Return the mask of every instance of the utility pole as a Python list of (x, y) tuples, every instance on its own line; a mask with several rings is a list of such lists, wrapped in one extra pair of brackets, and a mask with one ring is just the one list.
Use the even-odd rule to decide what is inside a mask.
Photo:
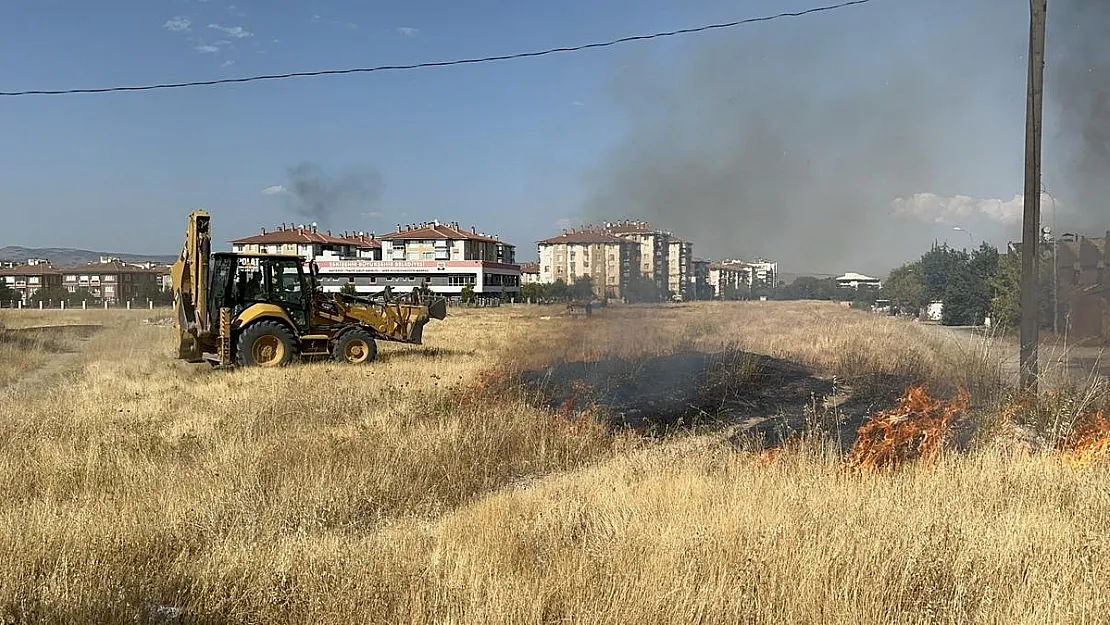
[(1040, 223), (1042, 107), (1047, 0), (1030, 0), (1030, 41), (1028, 55), (1028, 73), (1023, 227), (1020, 323), (1020, 379), (1022, 391), (1036, 394), (1039, 377), (1038, 354), (1040, 314), (1038, 286), (1038, 261), (1041, 240)]

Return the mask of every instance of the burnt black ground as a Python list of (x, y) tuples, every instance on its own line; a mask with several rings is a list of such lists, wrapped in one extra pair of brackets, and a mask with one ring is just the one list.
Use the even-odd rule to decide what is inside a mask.
[(897, 376), (873, 376), (847, 381), (834, 380), (796, 363), (744, 351), (715, 352), (686, 351), (673, 354), (630, 360), (613, 358), (594, 362), (560, 362), (541, 369), (522, 372), (521, 380), (550, 409), (579, 411), (594, 406), (613, 428), (628, 427), (649, 435), (663, 435), (689, 429), (733, 429), (739, 437), (755, 436), (772, 445), (786, 435), (817, 423), (840, 440), (842, 446), (849, 446), (857, 429), (873, 412), (892, 407), (910, 382)]

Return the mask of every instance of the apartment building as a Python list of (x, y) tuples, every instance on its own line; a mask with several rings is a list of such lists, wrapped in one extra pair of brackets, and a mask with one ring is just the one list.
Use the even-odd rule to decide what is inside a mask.
[(17, 298), (25, 304), (29, 303), (31, 299), (40, 289), (61, 286), (62, 275), (57, 268), (44, 259), (29, 259), (26, 264), (4, 263), (0, 268), (0, 280), (15, 293)]
[(496, 237), (480, 233), (473, 227), (468, 231), (461, 229), (457, 222), (448, 224), (433, 221), (401, 227), (383, 236), (364, 232), (343, 232), (337, 236), (310, 226), (282, 226), (277, 229), (232, 241), (234, 251), (246, 252), (294, 254), (315, 260), (323, 290), (330, 292), (351, 288), (362, 294), (380, 293), (388, 288), (391, 292), (402, 293), (425, 287), (440, 295), (457, 296), (468, 286), (480, 297), (513, 297), (520, 292), (520, 269), (515, 260), (515, 246)]
[(709, 299), (713, 297), (713, 288), (709, 282), (711, 261), (702, 259), (692, 259), (692, 270), (693, 274), (692, 279), (694, 292), (691, 299)]
[(741, 290), (748, 291), (750, 287), (747, 281), (748, 268), (742, 264), (731, 262), (709, 262), (707, 266), (707, 283), (711, 290), (712, 297), (716, 299), (731, 299), (737, 297)]
[(880, 279), (853, 272), (849, 272), (840, 276), (835, 279), (838, 287), (858, 290), (861, 289), (866, 289), (877, 290), (882, 288), (882, 282)]
[(580, 276), (588, 276), (592, 278), (596, 295), (601, 298), (621, 298), (626, 296), (631, 279), (641, 271), (640, 242), (615, 235), (602, 229), (588, 228), (581, 230), (565, 231), (561, 234), (538, 242), (539, 262), (539, 283), (552, 283), (560, 279), (569, 284)]
[(1110, 230), (1104, 237), (1091, 237), (1066, 234), (1048, 241), (1053, 253), (1055, 269), (1053, 279), (1056, 283), (1056, 305), (1063, 319), (1062, 323), (1071, 337), (1081, 340), (1094, 339), (1110, 341), (1110, 272), (1106, 271), (1110, 263)]
[(665, 294), (670, 290), (670, 278), (671, 274), (669, 266), (670, 252), (670, 241), (674, 238), (673, 234), (654, 228), (646, 221), (623, 220), (616, 222), (605, 222), (604, 230), (610, 234), (636, 242), (640, 247), (640, 256), (639, 269), (644, 277), (654, 282), (658, 290)]
[(383, 248), (382, 241), (373, 233), (360, 232), (344, 233), (337, 237), (349, 243), (349, 254), (355, 258), (379, 261), (383, 259)]
[(668, 290), (671, 298), (677, 301), (695, 299), (695, 279), (693, 267), (693, 243), (677, 238), (671, 238), (668, 244)]
[(112, 304), (144, 300), (162, 290), (168, 283), (168, 277), (163, 269), (157, 269), (152, 265), (148, 266), (123, 263), (118, 258), (102, 257), (99, 262), (61, 269), (62, 279), (61, 284), (70, 294), (87, 293), (94, 299)]
[(521, 281), (522, 285), (533, 284), (537, 284), (541, 282), (540, 277), (540, 267), (539, 263), (528, 263), (521, 265)]
[(329, 254), (346, 258), (351, 255), (352, 242), (343, 238), (332, 236), (330, 232), (319, 232), (315, 226), (298, 225), (282, 223), (278, 228), (271, 231), (262, 228), (259, 234), (232, 240), (232, 251), (242, 253), (298, 255), (308, 259)]

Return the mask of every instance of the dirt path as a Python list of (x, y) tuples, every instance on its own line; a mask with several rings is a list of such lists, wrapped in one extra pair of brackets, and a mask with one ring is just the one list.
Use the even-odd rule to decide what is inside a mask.
[(50, 387), (61, 377), (77, 368), (88, 344), (104, 327), (96, 325), (79, 325), (69, 326), (61, 325), (57, 326), (11, 329), (6, 331), (18, 333), (49, 331), (66, 332), (68, 344), (65, 349), (47, 351), (42, 365), (30, 371), (9, 384), (0, 386), (0, 393), (12, 396), (30, 393), (37, 387)]

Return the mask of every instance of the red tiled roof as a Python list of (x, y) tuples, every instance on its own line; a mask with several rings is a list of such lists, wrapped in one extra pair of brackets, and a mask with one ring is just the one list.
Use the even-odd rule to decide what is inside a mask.
[(51, 275), (59, 273), (60, 269), (52, 265), (46, 264), (28, 265), (24, 264), (13, 267), (0, 267), (0, 276), (34, 276)]
[(528, 273), (539, 274), (539, 263), (528, 263), (520, 266), (521, 273)]
[(350, 234), (344, 233), (340, 238), (353, 247), (364, 249), (381, 249), (381, 240), (375, 236), (363, 234)]
[(382, 236), (381, 240), (433, 240), (437, 239), (452, 240), (466, 240), (504, 244), (498, 239), (474, 232), (468, 232), (460, 229), (457, 224), (446, 224), (426, 223), (414, 227), (393, 232)]
[(588, 244), (625, 244), (634, 245), (635, 243), (631, 241), (603, 231), (580, 231), (578, 232), (566, 232), (560, 235), (543, 240), (538, 243), (542, 244)]
[(146, 273), (159, 274), (168, 270), (168, 268), (153, 267), (149, 269), (141, 266), (127, 264), (117, 261), (113, 261), (106, 263), (88, 263), (88, 264), (59, 268), (58, 271), (73, 274), (84, 274), (88, 275), (107, 274), (123, 274), (121, 273), (139, 274)]
[(349, 242), (341, 238), (317, 231), (312, 228), (283, 228), (230, 241), (234, 244), (298, 244), (309, 243), (335, 245), (349, 245)]

